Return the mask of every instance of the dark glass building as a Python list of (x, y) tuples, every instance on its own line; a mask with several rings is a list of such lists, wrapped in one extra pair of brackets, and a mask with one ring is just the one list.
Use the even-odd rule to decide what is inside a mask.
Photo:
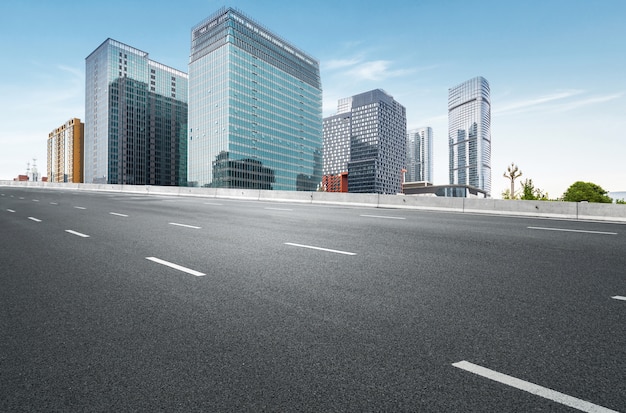
[(377, 89), (339, 100), (337, 114), (324, 119), (324, 175), (337, 175), (343, 172), (348, 172), (348, 192), (394, 194), (402, 192), (402, 178), (406, 160), (406, 109), (383, 90)]
[(86, 58), (86, 75), (84, 183), (97, 183), (149, 185), (186, 185), (187, 163), (187, 93), (188, 81), (187, 74), (149, 59), (147, 53), (111, 39), (108, 39)]

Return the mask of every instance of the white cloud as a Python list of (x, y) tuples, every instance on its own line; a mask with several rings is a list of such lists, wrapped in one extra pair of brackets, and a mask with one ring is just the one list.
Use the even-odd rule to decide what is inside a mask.
[(322, 62), (322, 70), (332, 70), (343, 69), (347, 67), (351, 67), (356, 65), (360, 63), (362, 59), (354, 57), (356, 58), (340, 59), (336, 59)]
[[(537, 97), (503, 104), (495, 106), (493, 113), (497, 115), (504, 115), (525, 113), (539, 110), (553, 112), (565, 112), (582, 107), (603, 103), (617, 99), (622, 98), (625, 93), (615, 93), (606, 95), (592, 96), (588, 96), (586, 91), (580, 90), (570, 90), (568, 91), (562, 91)], [(574, 98), (580, 96), (577, 100)]]
[(566, 91), (557, 92), (547, 95), (513, 102), (500, 105), (494, 109), (493, 113), (497, 115), (519, 113), (537, 109), (543, 105), (556, 101), (566, 99), (582, 93), (584, 92), (581, 90), (572, 90)]
[(355, 67), (347, 72), (349, 76), (353, 77), (357, 80), (366, 80), (379, 81), (394, 77), (398, 77), (410, 74), (414, 70), (406, 69), (397, 69), (393, 70), (393, 62), (386, 60), (377, 60), (375, 61), (371, 61), (365, 62)]

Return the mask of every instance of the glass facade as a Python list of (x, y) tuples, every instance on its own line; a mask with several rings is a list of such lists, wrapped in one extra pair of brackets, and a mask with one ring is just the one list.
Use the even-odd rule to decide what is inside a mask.
[(405, 182), (433, 182), (433, 133), (432, 128), (428, 127), (414, 129), (407, 131), (407, 170), (405, 178)]
[(449, 184), (469, 185), (491, 193), (491, 139), (490, 124), (491, 112), (489, 83), (482, 77), (476, 77), (450, 89), (448, 99), (448, 108), (449, 128), (448, 132), (449, 146)]
[(147, 53), (111, 39), (108, 39), (86, 58), (85, 146), (84, 163), (84, 177), (86, 183), (130, 184), (141, 185), (185, 185), (187, 168), (187, 104), (188, 82), (187, 74), (150, 60)]
[(232, 8), (223, 8), (193, 28), (189, 72), (188, 179), (189, 186), (286, 190), (315, 190), (321, 181), (322, 167), (322, 94), (318, 62), (238, 11)]
[(406, 109), (380, 88), (338, 101), (338, 114), (324, 119), (324, 176), (348, 172), (348, 192), (391, 194), (401, 193), (402, 170), (405, 166), (406, 156)]

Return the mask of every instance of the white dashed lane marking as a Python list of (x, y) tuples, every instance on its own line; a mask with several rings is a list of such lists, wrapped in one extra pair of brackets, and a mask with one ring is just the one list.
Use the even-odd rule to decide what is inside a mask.
[(375, 215), (370, 215), (364, 214), (359, 216), (361, 216), (362, 217), (377, 218), (386, 219), (390, 219), (403, 220), (406, 218), (402, 217), (389, 216)]
[(346, 255), (350, 255), (352, 256), (357, 255), (356, 253), (338, 250), (325, 248), (314, 246), (299, 244), (286, 242), (285, 245), (316, 250), (334, 253)]
[(91, 236), (72, 230), (65, 230), (65, 232), (81, 237), (86, 238), (90, 237)]
[(561, 228), (539, 227), (535, 227), (529, 226), (528, 229), (538, 230), (553, 231), (567, 232), (582, 233), (592, 234), (611, 235), (617, 235), (617, 233), (613, 232), (591, 231), (587, 230), (583, 230), (565, 229)]
[(585, 412), (594, 413), (618, 413), (618, 412), (559, 392), (539, 385), (516, 378), (472, 363), (467, 361), (461, 361), (453, 364), (453, 366), (486, 378), (530, 393), (553, 401)]
[(184, 227), (194, 229), (201, 229), (201, 227), (197, 226), (190, 225), (178, 223), (170, 222), (169, 225)]
[(146, 259), (159, 264), (178, 270), (195, 276), (203, 276), (207, 274), (176, 264), (154, 257), (146, 257)]

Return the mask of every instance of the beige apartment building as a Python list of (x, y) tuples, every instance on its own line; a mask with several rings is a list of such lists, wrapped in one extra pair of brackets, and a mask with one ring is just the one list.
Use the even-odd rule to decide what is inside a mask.
[(83, 183), (83, 177), (84, 130), (84, 124), (77, 118), (72, 118), (63, 125), (53, 130), (49, 135), (47, 145), (47, 174), (49, 182), (60, 182)]

